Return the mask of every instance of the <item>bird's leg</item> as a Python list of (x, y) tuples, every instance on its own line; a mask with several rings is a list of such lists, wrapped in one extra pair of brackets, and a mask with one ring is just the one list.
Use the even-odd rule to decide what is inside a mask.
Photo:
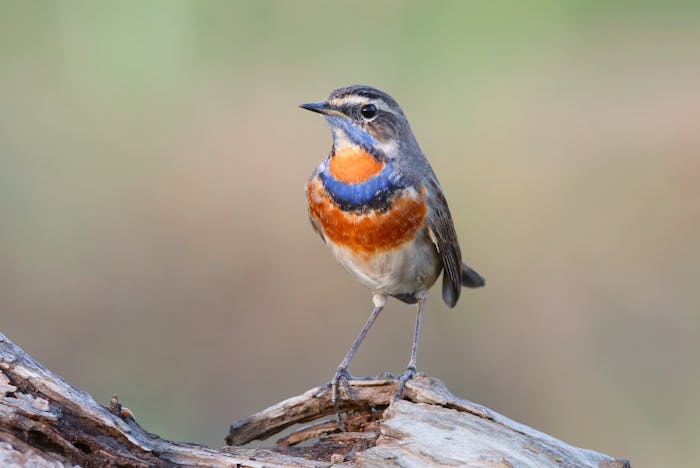
[(347, 380), (352, 378), (348, 371), (349, 365), (364, 338), (386, 303), (386, 296), (381, 294), (376, 294), (373, 296), (374, 308), (370, 316), (367, 320), (362, 329), (343, 360), (338, 367), (334, 376), (330, 383), (331, 385), (331, 397), (336, 416), (338, 427), (342, 430), (342, 421), (339, 406), (339, 384), (342, 384), (348, 397), (352, 397), (351, 391)]
[(423, 309), (425, 301), (425, 296), (418, 298), (418, 309), (415, 329), (412, 344), (411, 357), (408, 365), (404, 373), (400, 377), (398, 390), (393, 399), (394, 401), (401, 398), (406, 382), (416, 376), (416, 362), (417, 350), (422, 320)]

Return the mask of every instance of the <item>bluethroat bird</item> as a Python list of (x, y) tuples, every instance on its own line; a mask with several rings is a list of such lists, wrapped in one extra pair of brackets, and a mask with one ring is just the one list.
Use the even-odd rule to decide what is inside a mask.
[(449, 307), (454, 307), (459, 298), (461, 287), (477, 288), (485, 284), (484, 279), (462, 261), (460, 248), (448, 206), (436, 176), (418, 144), (402, 110), (393, 98), (380, 90), (367, 86), (355, 85), (334, 90), (324, 101), (300, 105), (305, 109), (322, 114), (330, 126), (334, 142), (329, 155), (317, 168), (306, 185), (308, 212), (312, 226), (330, 248), (337, 260), (355, 277), (372, 291), (374, 308), (360, 333), (342, 361), (330, 383), (332, 399), (339, 424), (339, 385), (343, 385), (349, 396), (349, 364), (371, 326), (383, 308), (389, 296), (409, 304), (417, 304), (417, 316), (410, 358), (406, 371), (400, 377), (396, 398), (400, 398), (406, 382), (416, 375), (416, 355), (423, 310), (427, 293), (443, 271), (442, 298)]

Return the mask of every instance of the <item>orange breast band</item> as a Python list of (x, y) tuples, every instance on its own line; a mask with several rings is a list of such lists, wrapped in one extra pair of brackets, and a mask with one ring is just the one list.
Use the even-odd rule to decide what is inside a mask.
[(427, 211), (425, 203), (425, 193), (423, 187), (417, 195), (406, 194), (395, 199), (392, 208), (386, 211), (373, 211), (368, 213), (346, 212), (342, 210), (332, 202), (329, 195), (325, 192), (321, 183), (317, 182), (307, 184), (307, 198), (309, 209), (309, 213), (315, 224), (321, 228), (327, 241), (350, 249), (353, 253), (365, 256), (384, 251), (391, 250), (413, 239), (416, 232), (422, 227)]
[(328, 172), (332, 177), (341, 182), (348, 184), (354, 184), (363, 182), (381, 171), (385, 163), (377, 161), (368, 153), (359, 146), (351, 146), (335, 152), (328, 162)]

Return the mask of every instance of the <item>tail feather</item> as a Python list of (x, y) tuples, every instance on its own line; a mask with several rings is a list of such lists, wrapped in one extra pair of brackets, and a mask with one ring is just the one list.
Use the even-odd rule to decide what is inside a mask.
[(462, 269), (461, 282), (462, 286), (470, 288), (476, 288), (481, 287), (485, 285), (485, 279), (478, 273), (465, 264), (463, 262)]

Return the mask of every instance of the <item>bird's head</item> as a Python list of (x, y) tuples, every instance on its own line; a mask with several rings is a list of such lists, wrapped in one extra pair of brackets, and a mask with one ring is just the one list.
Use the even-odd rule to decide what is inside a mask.
[(396, 101), (387, 94), (375, 88), (361, 85), (354, 85), (333, 90), (324, 101), (304, 104), (299, 107), (324, 115), (329, 124), (333, 135), (334, 149), (338, 151), (345, 147), (360, 147), (380, 159), (395, 159), (402, 142), (410, 143), (415, 141), (405, 116)]

